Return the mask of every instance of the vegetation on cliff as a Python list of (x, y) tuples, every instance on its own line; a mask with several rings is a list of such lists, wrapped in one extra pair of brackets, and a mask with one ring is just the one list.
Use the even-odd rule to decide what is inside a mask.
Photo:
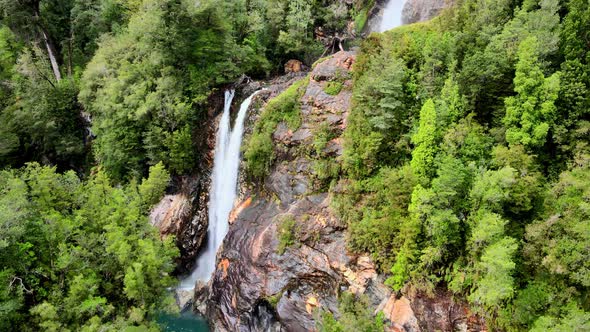
[(415, 290), (431, 293), (438, 287), (444, 287), (467, 299), (494, 329), (552, 331), (590, 328), (590, 314), (588, 272), (590, 268), (590, 228), (588, 211), (590, 164), (589, 136), (590, 122), (590, 54), (588, 50), (588, 32), (590, 28), (590, 7), (585, 0), (556, 1), (463, 0), (432, 21), (398, 28), (383, 34), (373, 34), (364, 43), (355, 68), (354, 103), (345, 135), (342, 182), (346, 184), (345, 193), (337, 195), (334, 205), (349, 224), (349, 247), (358, 252), (370, 252), (394, 290), (405, 292)]
[(305, 78), (297, 81), (279, 95), (271, 100), (265, 107), (259, 119), (256, 124), (253, 132), (244, 149), (244, 158), (248, 174), (254, 179), (262, 180), (268, 173), (275, 159), (272, 135), (280, 122), (285, 122), (288, 126), (290, 130), (294, 131), (298, 129), (301, 123), (300, 106), (300, 100), (310, 78)]

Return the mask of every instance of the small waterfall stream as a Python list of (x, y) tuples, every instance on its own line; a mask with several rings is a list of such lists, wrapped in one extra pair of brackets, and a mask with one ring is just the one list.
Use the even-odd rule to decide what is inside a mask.
[(378, 31), (379, 32), (384, 32), (386, 31), (402, 25), (402, 13), (404, 5), (407, 0), (389, 0), (386, 5)]
[(240, 151), (244, 128), (244, 123), (248, 109), (256, 92), (243, 101), (235, 121), (233, 129), (230, 128), (230, 111), (235, 92), (234, 90), (225, 91), (225, 100), (223, 113), (217, 130), (215, 152), (209, 200), (209, 222), (206, 245), (201, 252), (198, 258), (194, 269), (190, 276), (180, 282), (180, 289), (193, 289), (197, 281), (208, 281), (215, 269), (217, 251), (221, 245), (228, 231), (229, 226), (228, 222), (229, 216), (237, 196), (237, 184), (240, 159)]

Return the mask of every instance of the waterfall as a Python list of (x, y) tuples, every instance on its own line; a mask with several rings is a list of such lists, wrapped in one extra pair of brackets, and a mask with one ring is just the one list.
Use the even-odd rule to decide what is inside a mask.
[(389, 0), (385, 8), (379, 28), (379, 32), (384, 32), (399, 26), (402, 25), (402, 11), (406, 0)]
[(199, 255), (194, 269), (189, 277), (181, 281), (180, 288), (187, 289), (193, 289), (197, 280), (207, 282), (215, 269), (217, 251), (222, 243), (229, 228), (228, 220), (237, 195), (237, 184), (240, 159), (240, 149), (243, 135), (244, 123), (248, 109), (256, 92), (250, 96), (242, 103), (238, 114), (235, 120), (234, 128), (230, 130), (230, 109), (235, 94), (234, 90), (225, 91), (225, 101), (223, 113), (217, 130), (215, 152), (209, 200), (209, 222), (206, 245)]

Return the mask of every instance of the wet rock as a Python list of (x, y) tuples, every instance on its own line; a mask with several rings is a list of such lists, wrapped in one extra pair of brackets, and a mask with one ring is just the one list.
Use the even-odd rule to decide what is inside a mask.
[(335, 126), (342, 124), (343, 120), (344, 120), (343, 116), (339, 115), (332, 114), (328, 114), (325, 119), (330, 125)]
[(408, 24), (425, 21), (429, 20), (438, 15), (443, 9), (447, 8), (453, 4), (453, 0), (407, 0), (403, 7), (402, 16), (402, 24)]
[(192, 300), (192, 311), (200, 315), (205, 316), (207, 309), (207, 303), (206, 303), (209, 293), (209, 289), (208, 285), (200, 281), (198, 281), (194, 288)]
[(343, 153), (342, 139), (341, 138), (337, 138), (328, 142), (326, 146), (323, 151), (325, 154), (333, 156), (341, 156)]
[(309, 143), (309, 140), (312, 136), (311, 130), (307, 129), (300, 129), (293, 133), (293, 134), (290, 141), (296, 144)]
[(410, 300), (406, 297), (402, 297), (398, 300), (393, 294), (383, 308), (383, 312), (386, 318), (392, 323), (391, 325), (403, 331), (410, 332), (420, 332), (421, 330), (420, 326), (418, 325), (418, 321), (410, 304)]
[(193, 290), (187, 289), (176, 289), (175, 292), (175, 297), (177, 305), (183, 310), (188, 307), (192, 306), (193, 296)]
[(185, 219), (190, 218), (191, 208), (190, 201), (186, 195), (182, 194), (177, 194), (175, 195), (166, 195), (152, 210), (150, 214), (150, 220), (152, 224), (159, 229), (162, 235), (168, 235), (172, 234), (176, 235), (176, 233), (181, 224)]
[(274, 310), (270, 305), (263, 301), (256, 305), (250, 317), (248, 317), (248, 331), (265, 332), (280, 332), (285, 330), (277, 320), (275, 315)]
[(230, 224), (234, 223), (238, 215), (246, 208), (250, 206), (252, 202), (252, 198), (248, 197), (247, 199), (240, 203), (230, 212), (229, 221)]

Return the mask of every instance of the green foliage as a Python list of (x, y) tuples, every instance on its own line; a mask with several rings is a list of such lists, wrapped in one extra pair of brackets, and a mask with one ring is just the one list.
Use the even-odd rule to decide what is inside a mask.
[(324, 88), (324, 92), (325, 92), (329, 95), (336, 96), (334, 95), (338, 95), (341, 91), (343, 87), (343, 84), (337, 81), (329, 81)]
[(590, 217), (588, 209), (588, 198), (590, 194), (590, 169), (587, 156), (583, 164), (561, 174), (559, 181), (554, 185), (545, 202), (546, 211), (544, 220), (539, 220), (528, 226), (526, 235), (529, 243), (530, 257), (541, 264), (543, 269), (556, 276), (561, 276), (568, 279), (572, 283), (586, 287), (590, 287), (590, 258), (588, 248), (590, 241), (590, 227), (586, 221)]
[(244, 158), (246, 165), (246, 169), (251, 178), (262, 179), (268, 172), (272, 166), (275, 158), (272, 136), (278, 124), (284, 122), (291, 130), (295, 130), (301, 125), (300, 104), (300, 100), (310, 79), (304, 78), (294, 83), (279, 95), (268, 102), (255, 126), (254, 131), (245, 146), (244, 151)]
[[(355, 72), (353, 92), (353, 106), (348, 118), (347, 129), (344, 134), (344, 144), (343, 167), (349, 177), (360, 178), (371, 175), (381, 166), (388, 165), (398, 166), (401, 162), (410, 158), (410, 131), (413, 126), (412, 120), (418, 113), (415, 78), (413, 74), (413, 70), (400, 55), (404, 49), (412, 47), (422, 47), (415, 45), (407, 45), (406, 41), (414, 39), (406, 38), (401, 34), (375, 37), (373, 34), (364, 44), (367, 53), (359, 55), (355, 67)], [(401, 49), (392, 46), (403, 45)], [(418, 29), (418, 34), (423, 31)]]
[(293, 215), (287, 215), (279, 220), (277, 230), (279, 242), (277, 249), (278, 254), (282, 255), (288, 247), (295, 245), (298, 241), (299, 226)]
[(195, 151), (194, 151), (190, 125), (187, 124), (181, 129), (166, 135), (166, 140), (165, 144), (169, 150), (169, 158), (168, 162), (171, 170), (178, 174), (183, 174), (190, 173), (196, 157)]
[(154, 168), (150, 177), (139, 188), (134, 184), (114, 189), (104, 173), (98, 172), (86, 182), (80, 181), (73, 172), (58, 174), (54, 168), (42, 167), (37, 164), (29, 164), (20, 171), (1, 171), (0, 176), (0, 229), (2, 229), (0, 259), (3, 263), (0, 276), (3, 281), (0, 291), (0, 306), (3, 310), (0, 326), (16, 329), (69, 330), (97, 329), (120, 330), (130, 326), (152, 327), (151, 316), (167, 296), (166, 287), (173, 285), (174, 279), (168, 275), (174, 267), (172, 259), (178, 254), (171, 239), (161, 241), (158, 233), (149, 223), (146, 216), (148, 211), (142, 207), (143, 194), (149, 193), (154, 201), (156, 193), (162, 190), (154, 188), (165, 173), (160, 164)]
[[(85, 70), (81, 84), (80, 98), (93, 117), (93, 130), (97, 136), (95, 143), (96, 157), (108, 173), (116, 179), (122, 179), (131, 175), (140, 175), (144, 173), (144, 159), (150, 156), (150, 162), (154, 164), (160, 161), (170, 161), (184, 171), (186, 159), (178, 155), (178, 145), (185, 146), (188, 122), (195, 119), (196, 113), (190, 101), (183, 92), (188, 90), (189, 77), (183, 77), (182, 71), (172, 65), (191, 54), (187, 46), (194, 42), (194, 36), (185, 30), (183, 25), (191, 23), (191, 17), (180, 13), (183, 9), (177, 5), (172, 6), (169, 12), (163, 11), (154, 1), (147, 1), (141, 9), (130, 18), (129, 25), (121, 34), (104, 39), (93, 59)], [(179, 15), (176, 25), (167, 25), (167, 15)], [(178, 132), (173, 132), (176, 127), (185, 128)], [(170, 43), (177, 44), (174, 48), (169, 47)]]
[(414, 143), (415, 147), (412, 153), (411, 167), (414, 173), (421, 183), (428, 183), (433, 173), (434, 167), (434, 159), (437, 152), (437, 141), (436, 114), (434, 102), (432, 100), (428, 100), (424, 105), (420, 113), (420, 119), (418, 131), (412, 137), (412, 142)]
[(56, 164), (63, 168), (79, 168), (83, 166), (85, 153), (83, 125), (76, 99), (78, 91), (75, 80), (65, 79), (57, 83), (47, 78), (52, 76), (49, 64), (43, 60), (41, 50), (37, 48), (22, 50), (16, 42), (13, 35), (4, 28), (0, 37), (0, 52), (3, 56), (2, 72), (4, 83), (0, 91), (4, 97), (0, 105), (0, 121), (4, 124), (0, 130), (0, 163), (5, 166), (20, 166), (27, 161), (36, 161)]
[(157, 203), (164, 194), (170, 180), (170, 175), (166, 170), (163, 164), (160, 162), (154, 166), (150, 167), (149, 173), (149, 177), (143, 180), (141, 184), (138, 188), (142, 201), (145, 207), (149, 209), (152, 206)]
[(323, 312), (319, 324), (319, 331), (324, 332), (373, 332), (384, 331), (385, 326), (383, 313), (381, 312), (374, 316), (369, 306), (369, 302), (366, 296), (357, 296), (349, 292), (345, 292), (340, 295), (339, 302), (340, 319), (336, 320), (331, 312)]
[(296, 0), (292, 1), (289, 1), (288, 10), (287, 10), (285, 31), (281, 30), (278, 41), (288, 52), (294, 52), (301, 51), (305, 44), (306, 39), (309, 38), (313, 21), (311, 13), (312, 5), (311, 1), (307, 0)]
[(393, 263), (394, 254), (402, 246), (404, 238), (400, 236), (401, 228), (408, 215), (408, 207), (410, 203), (412, 193), (416, 180), (409, 166), (398, 169), (382, 168), (377, 175), (357, 184), (358, 188), (349, 187), (350, 192), (345, 195), (337, 196), (335, 203), (337, 210), (343, 211), (342, 216), (349, 226), (348, 232), (349, 236), (348, 243), (351, 248), (357, 251), (367, 251), (373, 253), (373, 258), (382, 270), (388, 270)]
[(334, 134), (331, 128), (329, 123), (325, 122), (321, 122), (314, 130), (314, 139), (313, 144), (316, 156), (321, 156), (324, 154), (324, 150), (327, 146), (328, 142), (334, 138)]
[(356, 14), (354, 21), (355, 25), (355, 29), (357, 32), (361, 32), (365, 27), (368, 19), (368, 13), (369, 9), (370, 8), (366, 7), (362, 9)]
[(558, 318), (547, 316), (543, 316), (536, 321), (531, 330), (532, 332), (551, 331), (549, 332), (568, 331), (582, 331), (590, 329), (590, 313), (581, 309), (572, 303), (567, 306), (566, 311), (562, 316)]
[(313, 129), (313, 133), (314, 137), (313, 146), (315, 154), (312, 163), (313, 174), (317, 182), (316, 187), (320, 187), (317, 189), (328, 189), (327, 187), (331, 181), (337, 178), (340, 172), (340, 164), (331, 156), (330, 156), (324, 151), (330, 141), (336, 136), (333, 128), (331, 128), (330, 124), (326, 122), (323, 122)]
[(332, 205), (348, 225), (348, 246), (354, 252), (369, 252), (381, 271), (387, 272), (387, 283), (396, 291), (424, 291), (431, 294), (438, 288), (447, 288), (470, 301), (473, 308), (486, 318), (490, 329), (513, 331), (530, 330), (573, 330), (588, 323), (587, 236), (586, 191), (590, 126), (588, 122), (589, 53), (587, 48), (590, 6), (583, 0), (556, 1), (464, 0), (432, 21), (400, 27), (382, 34), (373, 34), (365, 40), (355, 65), (352, 107), (344, 136), (343, 172)]
[(480, 260), (475, 269), (481, 272), (482, 277), (476, 281), (477, 287), (469, 297), (470, 301), (488, 308), (499, 309), (505, 300), (511, 298), (514, 292), (514, 282), (512, 274), (516, 266), (513, 260), (513, 257), (517, 249), (517, 242), (512, 238), (506, 237), (487, 247), (483, 253)]
[(549, 131), (555, 120), (556, 109), (555, 104), (559, 91), (559, 73), (553, 74), (550, 78), (545, 78), (541, 69), (538, 64), (538, 59), (535, 52), (537, 45), (536, 39), (530, 38), (522, 42), (518, 52), (519, 61), (516, 67), (516, 76), (514, 80), (516, 96), (506, 98), (506, 115), (503, 122), (507, 126), (506, 139), (511, 144), (521, 144), (532, 147), (537, 147), (544, 144)]
[(275, 295), (266, 297), (266, 299), (273, 309), (274, 307), (275, 311), (279, 302), (282, 297), (283, 294), (284, 293), (280, 292), (276, 294)]

